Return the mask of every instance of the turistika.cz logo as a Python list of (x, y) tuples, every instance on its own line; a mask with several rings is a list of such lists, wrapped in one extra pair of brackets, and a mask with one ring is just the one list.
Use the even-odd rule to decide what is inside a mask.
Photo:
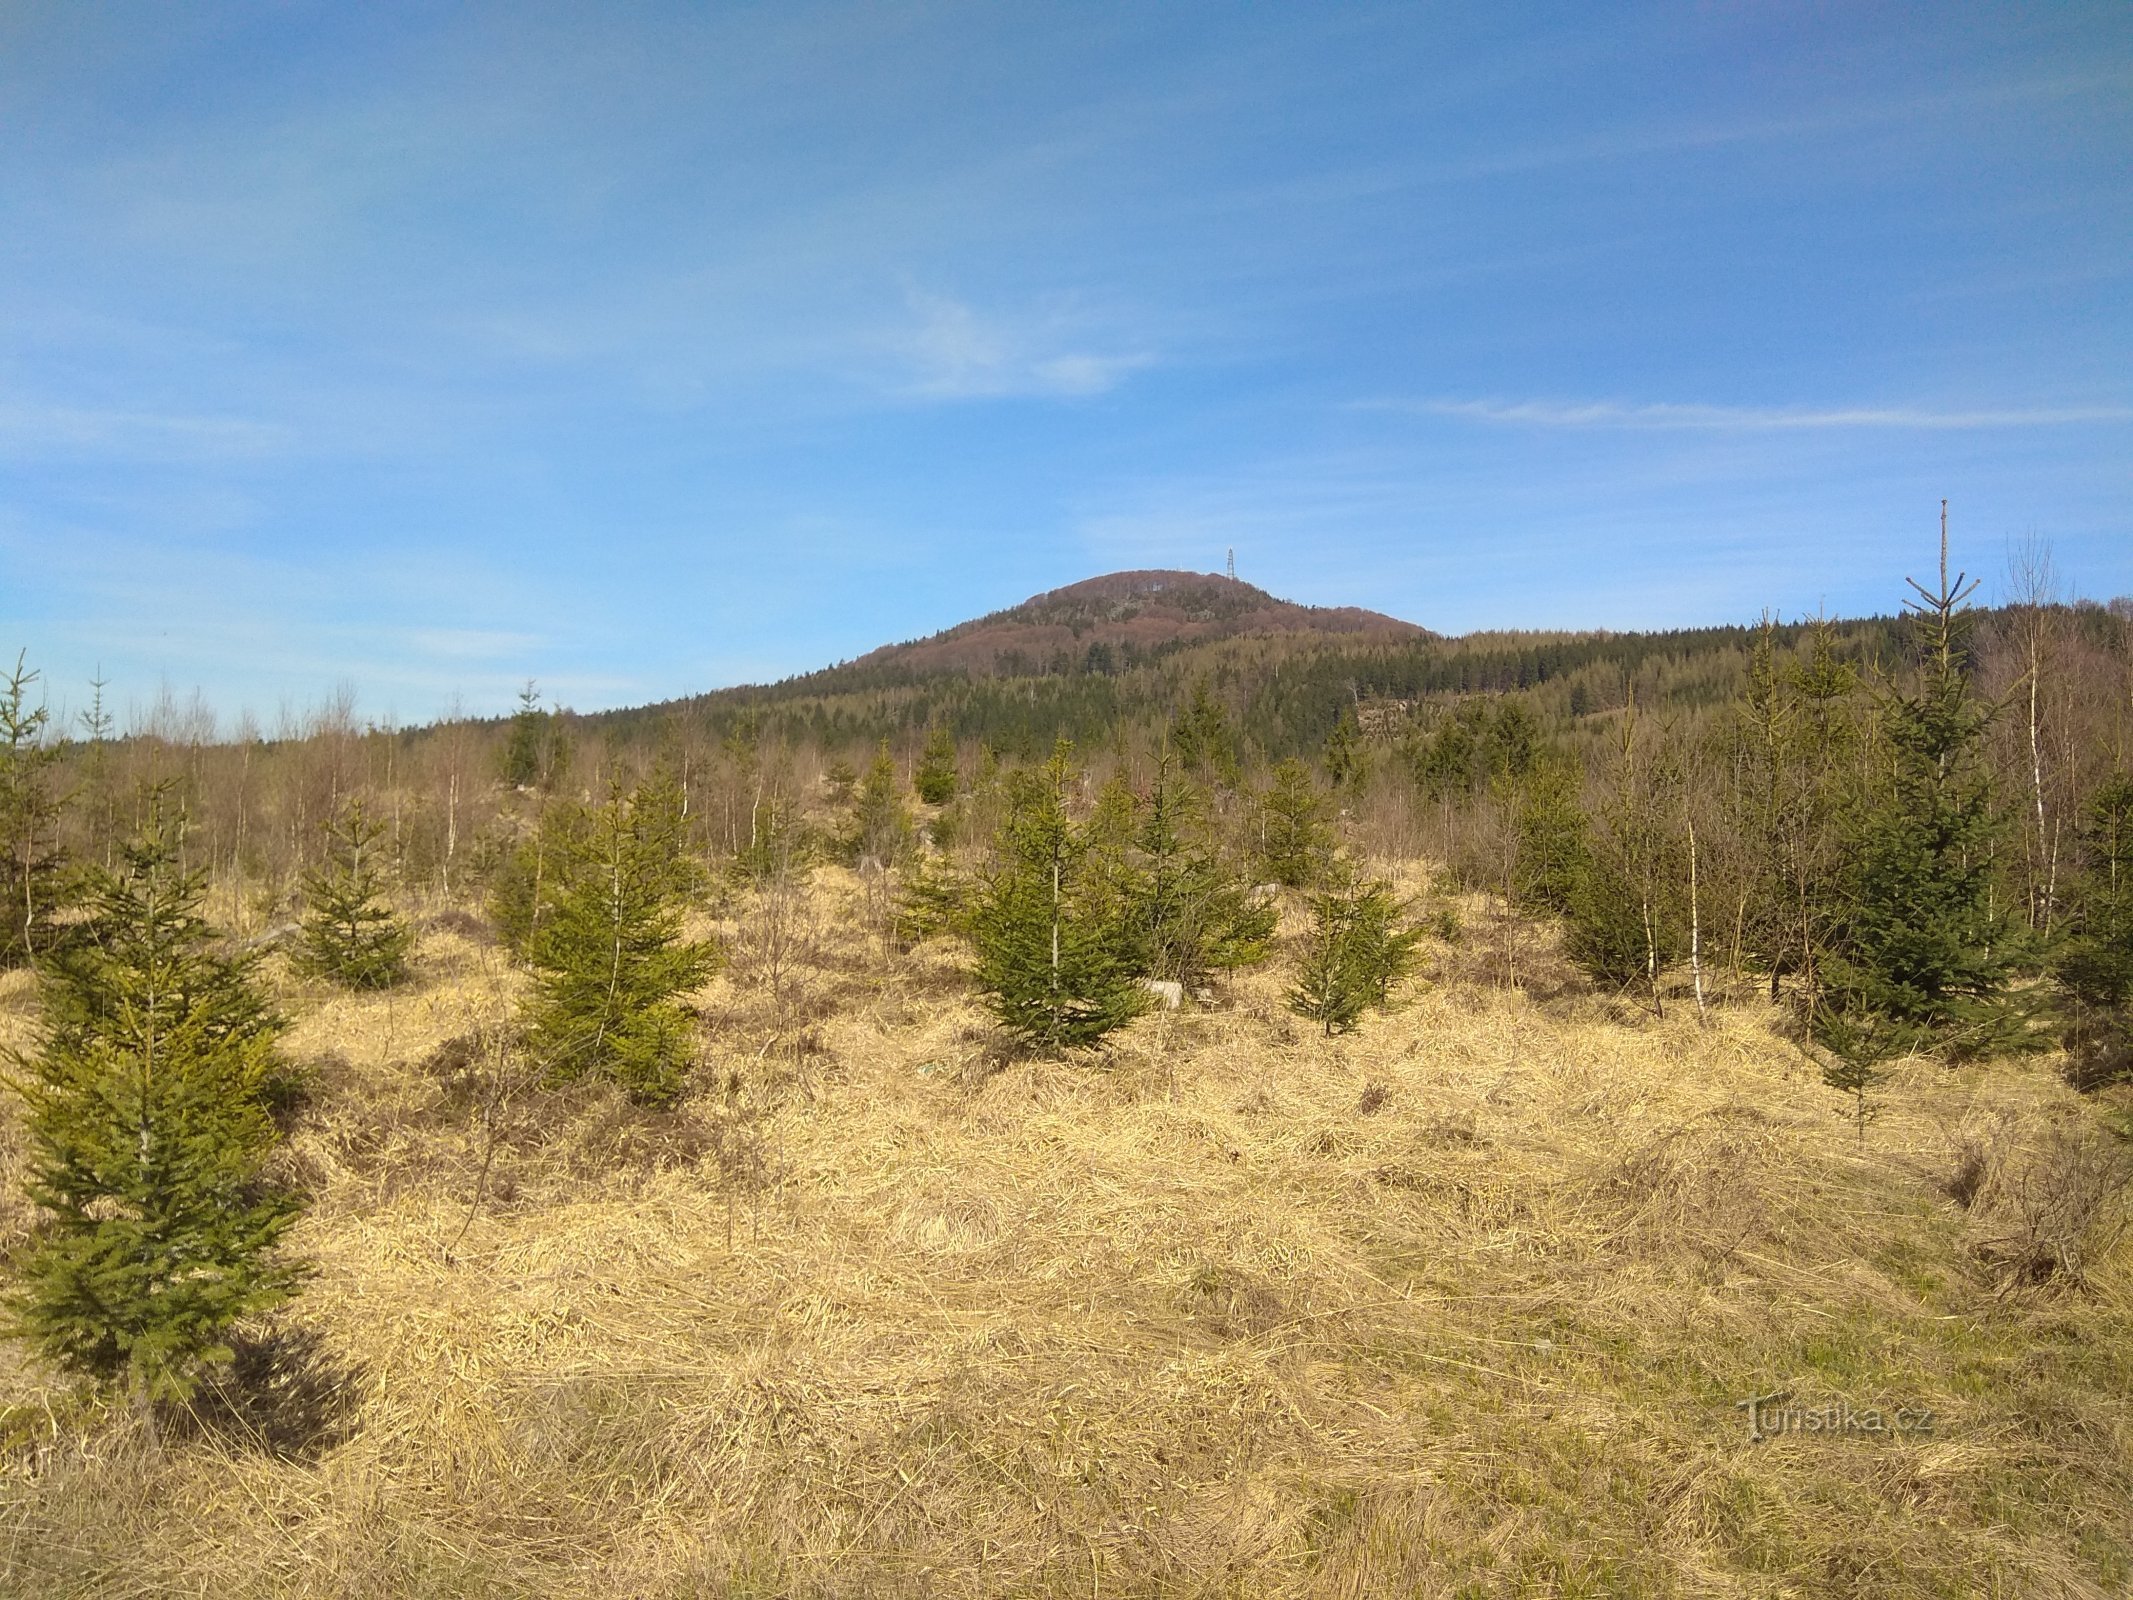
[(1746, 1412), (1750, 1443), (1758, 1443), (1790, 1433), (1801, 1434), (1882, 1436), (1928, 1433), (1934, 1430), (1934, 1413), (1928, 1408), (1908, 1404), (1889, 1411), (1871, 1407), (1856, 1408), (1846, 1401), (1832, 1401), (1812, 1406), (1799, 1403), (1789, 1391), (1751, 1397), (1735, 1403), (1734, 1409)]

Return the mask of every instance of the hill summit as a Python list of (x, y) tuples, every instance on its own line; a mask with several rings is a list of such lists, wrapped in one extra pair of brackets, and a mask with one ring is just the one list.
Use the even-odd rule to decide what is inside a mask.
[(1417, 625), (1362, 608), (1305, 606), (1282, 600), (1255, 586), (1223, 575), (1167, 570), (1135, 570), (1102, 575), (1033, 596), (1017, 606), (983, 616), (919, 640), (880, 647), (850, 664), (856, 668), (894, 666), (918, 675), (944, 671), (1006, 676), (1090, 666), (1109, 671), (1181, 646), (1247, 633), (1382, 634), (1417, 640), (1433, 636)]

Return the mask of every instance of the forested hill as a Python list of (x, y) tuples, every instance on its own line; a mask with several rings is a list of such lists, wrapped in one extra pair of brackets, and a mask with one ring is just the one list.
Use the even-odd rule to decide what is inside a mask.
[[(1563, 723), (1622, 704), (1633, 688), (1644, 705), (1698, 707), (1726, 700), (1737, 686), (1755, 628), (1728, 626), (1643, 634), (1504, 632), (1449, 638), (1369, 609), (1294, 605), (1232, 578), (1183, 572), (1136, 571), (1091, 578), (919, 640), (881, 647), (855, 660), (774, 684), (737, 687), (588, 719), (624, 740), (683, 722), (717, 735), (747, 723), (769, 738), (826, 748), (902, 742), (935, 724), (1011, 757), (1037, 755), (1062, 735), (1084, 746), (1114, 742), (1123, 732), (1166, 724), (1196, 698), (1213, 699), (1251, 749), (1273, 757), (1315, 749), (1347, 711), (1378, 736), (1427, 721), (1446, 703), (1477, 694), (1521, 693), (1543, 723)], [(1900, 649), (1900, 629), (1879, 617), (1838, 625), (1847, 653), (1864, 659)], [(1796, 644), (1800, 628), (1779, 628), (1781, 646)]]
[(1229, 576), (1149, 569), (1106, 574), (1057, 589), (922, 639), (877, 648), (852, 662), (789, 681), (783, 689), (820, 694), (916, 683), (945, 674), (991, 677), (1110, 675), (1131, 671), (1191, 645), (1247, 635), (1371, 636), (1412, 641), (1431, 637), (1427, 630), (1383, 614), (1354, 607), (1312, 607), (1291, 603)]
[[(1092, 578), (916, 641), (881, 647), (856, 660), (773, 684), (738, 687), (583, 719), (626, 743), (684, 723), (715, 738), (744, 725), (770, 740), (851, 751), (887, 738), (901, 748), (939, 724), (966, 745), (981, 743), (1010, 758), (1038, 756), (1062, 735), (1089, 749), (1170, 724), (1197, 701), (1215, 704), (1251, 753), (1273, 759), (1317, 750), (1346, 714), (1370, 737), (1391, 738), (1426, 729), (1475, 696), (1516, 695), (1544, 730), (1590, 732), (1630, 699), (1660, 715), (1695, 719), (1737, 695), (1759, 628), (1755, 622), (1645, 633), (1497, 632), (1447, 637), (1369, 610), (1296, 606), (1231, 578), (1179, 572), (1127, 572)], [(1908, 647), (1908, 630), (1897, 617), (1879, 616), (1832, 623), (1839, 653), (1864, 667), (1897, 667)], [(2086, 602), (2062, 610), (2072, 632), (2124, 636), (2123, 602), (2108, 609)], [(1998, 612), (1973, 613), (1970, 638), (1984, 649), (2002, 627)], [(1773, 629), (1780, 655), (1799, 650), (1807, 625), (1794, 621)]]

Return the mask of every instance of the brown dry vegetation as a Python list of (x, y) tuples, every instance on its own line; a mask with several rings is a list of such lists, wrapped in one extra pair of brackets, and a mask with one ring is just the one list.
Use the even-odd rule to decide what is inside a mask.
[[(823, 935), (776, 1008), (745, 970), (707, 988), (705, 1088), (676, 1112), (652, 1116), (589, 1090), (546, 1091), (517, 1078), (505, 1031), (518, 980), (462, 920), (432, 920), (410, 989), (358, 1000), (282, 979), (291, 1055), (314, 1069), (286, 1157), (314, 1197), (296, 1240), (319, 1273), (232, 1389), (155, 1455), (128, 1418), (7, 1353), (0, 1355), (0, 1592), (98, 1595), (2121, 1594), (2133, 1573), (2133, 1268), (2114, 1231), (2124, 1201), (2117, 1149), (2045, 1065), (1907, 1069), (1859, 1145), (1832, 1094), (1753, 1004), (1655, 1022), (1573, 993), (1544, 1000), (1468, 978), (1418, 986), (1406, 1008), (1330, 1042), (1283, 1013), (1279, 967), (1244, 978), (1216, 1009), (1143, 1018), (1107, 1054), (1073, 1062), (1003, 1060), (943, 945), (889, 961), (859, 931), (857, 879), (819, 871)], [(1790, 1435), (1753, 1445), (1736, 1400), (1771, 1393), (1933, 1411), (1932, 1431), (1887, 1438)], [(0, 1030), (24, 1040), (32, 994), (19, 974), (0, 981)], [(23, 1227), (13, 1122), (4, 1131), (5, 1230)], [(1494, 961), (1437, 947), (1440, 974)]]

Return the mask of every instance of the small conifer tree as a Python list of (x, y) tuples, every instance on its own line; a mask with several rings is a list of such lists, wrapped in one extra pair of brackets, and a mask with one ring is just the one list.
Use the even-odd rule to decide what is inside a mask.
[(1331, 886), (1311, 896), (1313, 924), (1296, 977), (1287, 997), (1291, 1011), (1322, 1024), (1326, 1036), (1355, 1029), (1366, 1011), (1389, 1006), (1394, 985), (1413, 970), (1423, 930), (1403, 923), (1405, 909), (1387, 882), (1349, 880)]
[(1912, 692), (1890, 692), (1881, 708), (1890, 772), (1861, 818), (1852, 841), (1843, 947), (1824, 962), (1823, 979), (1838, 1010), (1872, 1013), (1936, 1036), (1943, 1045), (1968, 1054), (2025, 1043), (2023, 1024), (2006, 993), (2019, 943), (2006, 906), (1993, 895), (1993, 848), (1998, 825), (1983, 738), (1992, 711), (1972, 693), (1963, 647), (1966, 597), (1976, 586), (1948, 578), (1944, 529), (1939, 586), (1931, 591), (1913, 581), (1918, 598), (1911, 606), (1920, 657), (1918, 682)]
[(1196, 680), (1186, 710), (1175, 719), (1169, 735), (1169, 744), (1186, 770), (1207, 782), (1219, 781), (1234, 788), (1240, 777), (1236, 736), (1227, 709), (1214, 697), (1205, 678)]
[(1863, 1144), (1866, 1125), (1876, 1110), (1868, 1095), (1887, 1078), (1886, 1062), (1902, 1053), (1915, 1037), (1915, 1032), (1874, 1013), (1817, 1007), (1811, 1021), (1810, 1036), (1819, 1053), (1818, 1063), (1823, 1081), (1829, 1087), (1851, 1097), (1853, 1118), (1859, 1139)]
[(87, 920), (75, 936), (44, 961), (42, 1038), (34, 1055), (12, 1054), (13, 1083), (27, 1107), (27, 1192), (43, 1220), (17, 1255), (9, 1303), (16, 1329), (52, 1360), (105, 1381), (127, 1381), (152, 1427), (152, 1401), (188, 1395), (204, 1365), (227, 1357), (230, 1325), (287, 1299), (305, 1271), (275, 1249), (300, 1210), (296, 1199), (270, 1185), (263, 1170), (278, 1136), (263, 1099), (281, 1073), (273, 1045), (282, 1025), (253, 984), (249, 961), (216, 955), (213, 932), (199, 915), (205, 876), (180, 867), (178, 823), (157, 802), (146, 832), (123, 849), (118, 870), (91, 872)]
[(28, 694), (40, 675), (26, 668), (26, 657), (19, 655), (13, 670), (0, 681), (0, 968), (25, 964), (42, 949), (59, 903), (63, 858), (58, 839), (62, 805), (51, 780), (59, 751), (42, 739), (49, 714), (43, 705), (31, 706)]
[(1333, 832), (1326, 818), (1326, 803), (1303, 762), (1291, 757), (1274, 768), (1272, 785), (1260, 802), (1260, 855), (1262, 867), (1271, 881), (1292, 888), (1308, 888), (1320, 880), (1332, 860)]
[(404, 978), (413, 935), (404, 918), (384, 902), (387, 876), (380, 843), (386, 832), (384, 824), (369, 814), (359, 797), (351, 797), (330, 828), (326, 862), (303, 881), (307, 904), (296, 961), (300, 970), (357, 989), (375, 990), (390, 987)]
[(1130, 1020), (1146, 1005), (1121, 928), (1121, 908), (1104, 875), (1090, 869), (1090, 839), (1071, 821), (1066, 808), (1069, 748), (1063, 739), (1043, 769), (1011, 775), (1000, 864), (970, 910), (967, 927), (977, 955), (975, 979), (991, 1011), (1010, 1032), (1027, 1044), (1053, 1050), (1093, 1044)]
[(1344, 708), (1324, 747), (1322, 761), (1328, 783), (1336, 790), (1350, 788), (1360, 783), (1365, 772), (1366, 752), (1355, 707), (1351, 705)]
[(910, 814), (902, 797), (888, 741), (884, 738), (854, 794), (844, 842), (847, 854), (856, 862), (873, 861), (886, 867), (903, 859), (911, 850), (915, 837)]
[(1839, 656), (1833, 631), (1825, 620), (1810, 624), (1808, 659), (1786, 670), (1778, 663), (1775, 624), (1766, 616), (1751, 653), (1745, 681), (1734, 709), (1731, 758), (1736, 777), (1731, 799), (1735, 825), (1744, 850), (1737, 933), (1744, 953), (1768, 975), (1771, 1000), (1778, 1000), (1784, 977), (1796, 976), (1812, 1006), (1822, 952), (1828, 947), (1836, 903), (1840, 841), (1837, 824), (1844, 795), (1844, 773), (1856, 743), (1851, 713), (1857, 673)]
[(540, 711), (539, 697), (533, 682), (529, 680), (521, 690), (518, 709), (511, 721), (501, 762), (501, 774), (505, 783), (516, 788), (530, 788), (539, 780), (541, 747), (546, 728), (546, 716)]
[(2074, 1082), (2089, 1089), (2133, 1077), (2133, 779), (2119, 773), (2104, 782), (2090, 800), (2080, 833), (2081, 864), (2067, 895), (2070, 928), (2058, 954), (2053, 971), (2067, 1007), (2062, 1034)]
[(530, 679), (520, 692), (518, 709), (511, 719), (501, 763), (501, 775), (508, 786), (521, 789), (555, 789), (569, 766), (570, 748), (560, 711), (542, 712), (536, 687)]
[(1134, 839), (1140, 865), (1129, 896), (1127, 929), (1138, 969), (1151, 978), (1196, 984), (1215, 971), (1227, 972), (1263, 961), (1271, 951), (1278, 915), (1276, 906), (1254, 895), (1248, 883), (1224, 862), (1209, 837), (1203, 793), (1173, 770), (1175, 763), (1167, 751), (1159, 760)]
[(929, 805), (945, 805), (954, 799), (959, 781), (957, 752), (953, 736), (945, 724), (934, 724), (913, 774), (913, 788), (920, 800)]
[(1621, 728), (1615, 762), (1606, 776), (1606, 794), (1588, 839), (1584, 864), (1572, 883), (1564, 940), (1565, 951), (1597, 985), (1618, 990), (1642, 987), (1656, 1013), (1663, 1015), (1662, 977), (1688, 948), (1687, 853), (1675, 827), (1681, 775), (1664, 753), (1656, 755), (1648, 749), (1632, 704)]
[(717, 952), (709, 942), (685, 939), (681, 922), (693, 865), (683, 853), (678, 787), (657, 777), (626, 796), (618, 787), (574, 829), (549, 909), (533, 934), (528, 955), (537, 977), (526, 1029), (528, 1048), (556, 1081), (589, 1075), (612, 1078), (642, 1102), (663, 1104), (681, 1093), (694, 1058), (694, 1021), (679, 1000), (716, 970)]
[(1512, 886), (1517, 903), (1526, 910), (1567, 914), (1574, 904), (1577, 888), (1588, 863), (1587, 821), (1579, 799), (1580, 771), (1573, 760), (1538, 760), (1522, 780), (1512, 780), (1512, 822), (1517, 852)]

